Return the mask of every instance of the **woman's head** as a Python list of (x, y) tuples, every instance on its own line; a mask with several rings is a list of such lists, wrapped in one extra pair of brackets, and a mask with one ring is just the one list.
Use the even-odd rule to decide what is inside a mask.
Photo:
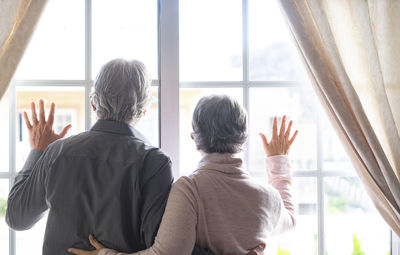
[(235, 153), (239, 152), (247, 137), (247, 115), (245, 111), (234, 98), (224, 95), (213, 95), (204, 97), (198, 102), (193, 114), (192, 126), (193, 130), (193, 138), (198, 149), (206, 153), (211, 153), (215, 152), (220, 153)]
[(96, 110), (97, 116), (99, 119), (110, 120), (129, 123), (135, 122), (140, 119), (147, 107), (150, 100), (151, 92), (151, 78), (144, 64), (135, 60), (114, 59), (103, 66), (98, 75), (94, 85), (94, 91), (92, 94), (92, 103)]

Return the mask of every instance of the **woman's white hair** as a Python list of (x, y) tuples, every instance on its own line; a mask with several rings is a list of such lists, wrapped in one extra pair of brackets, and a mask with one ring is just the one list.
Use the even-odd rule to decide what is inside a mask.
[(101, 69), (94, 84), (94, 91), (91, 95), (93, 105), (95, 106), (98, 119), (109, 120), (128, 123), (137, 122), (146, 110), (151, 98), (151, 78), (145, 66), (142, 62), (136, 60), (114, 59), (104, 65)]

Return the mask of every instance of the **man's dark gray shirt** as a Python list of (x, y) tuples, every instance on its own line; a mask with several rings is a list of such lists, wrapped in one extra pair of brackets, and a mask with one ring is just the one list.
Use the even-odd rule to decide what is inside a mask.
[(43, 255), (69, 254), (66, 249), (73, 247), (84, 249), (93, 249), (88, 241), (88, 235), (92, 234), (107, 247), (126, 252), (134, 252), (151, 246), (158, 229), (173, 180), (170, 158), (159, 149), (148, 144), (139, 132), (125, 124), (112, 121), (99, 120), (91, 130), (72, 137), (54, 142), (44, 151), (32, 150), (22, 170), (15, 179), (15, 183), (9, 194), (6, 220), (10, 227), (17, 230), (25, 230), (31, 228), (44, 214), (48, 209), (48, 218), (43, 247)]

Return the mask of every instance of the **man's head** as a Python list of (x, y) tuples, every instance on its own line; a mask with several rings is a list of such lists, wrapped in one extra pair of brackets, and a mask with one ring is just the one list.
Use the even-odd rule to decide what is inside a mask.
[(192, 126), (193, 130), (192, 136), (196, 144), (198, 150), (208, 153), (238, 153), (246, 140), (247, 136), (247, 116), (246, 112), (235, 99), (225, 95), (212, 95), (201, 98), (196, 107), (193, 114)]
[(150, 101), (151, 91), (151, 78), (144, 64), (138, 61), (134, 60), (115, 59), (103, 65), (96, 79), (94, 86), (94, 91), (91, 96), (93, 106), (96, 111), (98, 119), (115, 121), (129, 123), (136, 123), (144, 113)]

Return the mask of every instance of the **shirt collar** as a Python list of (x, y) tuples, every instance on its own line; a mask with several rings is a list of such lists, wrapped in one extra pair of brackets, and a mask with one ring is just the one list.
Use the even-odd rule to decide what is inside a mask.
[(110, 133), (127, 136), (132, 136), (137, 138), (145, 142), (146, 143), (150, 144), (150, 143), (144, 135), (140, 132), (134, 128), (123, 122), (120, 122), (108, 120), (97, 120), (97, 122), (92, 126), (91, 131), (96, 131)]
[(210, 153), (204, 155), (200, 161), (198, 165), (198, 170), (212, 170), (230, 174), (238, 174), (247, 173), (244, 167), (242, 158), (239, 154), (221, 153)]

